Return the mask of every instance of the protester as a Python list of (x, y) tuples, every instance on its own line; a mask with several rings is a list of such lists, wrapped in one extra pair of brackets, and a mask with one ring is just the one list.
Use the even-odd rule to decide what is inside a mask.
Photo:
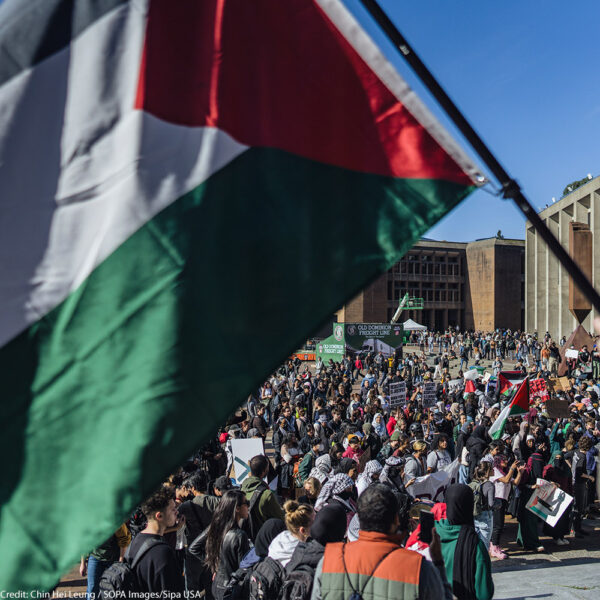
[(212, 593), (216, 600), (222, 600), (232, 573), (238, 569), (242, 560), (250, 549), (249, 539), (245, 531), (238, 526), (240, 521), (248, 518), (248, 511), (249, 503), (244, 493), (238, 490), (230, 490), (224, 494), (216, 510), (206, 535), (206, 562), (213, 574)]
[(492, 509), (494, 505), (495, 497), (495, 488), (494, 483), (490, 481), (493, 471), (493, 465), (489, 462), (485, 461), (480, 463), (476, 469), (473, 480), (469, 485), (473, 491), (474, 495), (474, 524), (476, 532), (484, 543), (485, 547), (489, 549), (492, 531)]
[[(353, 368), (357, 355), (344, 356), (340, 362), (325, 360), (317, 373), (296, 359), (285, 363), (251, 394), (247, 404), (168, 481), (180, 505), (180, 534), (173, 527), (165, 528), (163, 538), (174, 548), (184, 525), (188, 549), (177, 550), (184, 566), (187, 590), (201, 591), (210, 600), (212, 593), (231, 594), (225, 588), (268, 559), (250, 549), (238, 566), (231, 559), (231, 581), (224, 582), (228, 570), (223, 567), (217, 586), (212, 580), (214, 571), (205, 566), (207, 532), (220, 501), (232, 489), (233, 439), (264, 439), (267, 454), (238, 460), (248, 464), (249, 474), (241, 485), (250, 515), (236, 526), (258, 545), (258, 534), (270, 519), (284, 520), (284, 499), (313, 508), (326, 524), (337, 521), (348, 546), (361, 538), (357, 501), (382, 483), (402, 506), (413, 495), (421, 499), (442, 495), (451, 477), (473, 489), (472, 525), (492, 559), (507, 558), (506, 514), (518, 517), (518, 541), (529, 551), (542, 551), (539, 539), (542, 519), (524, 506), (536, 489), (537, 479), (544, 478), (575, 498), (553, 528), (544, 523), (543, 530), (559, 547), (569, 543), (571, 518), (575, 537), (585, 539), (588, 531), (583, 522), (596, 511), (596, 446), (600, 439), (598, 400), (600, 389), (600, 356), (596, 348), (575, 361), (570, 389), (556, 390), (550, 383), (552, 355), (550, 335), (538, 340), (535, 334), (510, 331), (483, 332), (450, 330), (417, 335), (415, 341), (423, 343), (423, 351), (385, 357), (377, 351), (361, 354), (361, 375)], [(280, 548), (292, 570), (307, 568), (285, 583), (290, 573), (277, 560), (277, 585), (306, 585), (324, 549), (317, 539), (302, 541), (286, 527), (290, 543)], [(507, 384), (504, 368), (529, 373), (530, 397), (529, 410), (498, 423), (499, 416), (520, 385)], [(562, 398), (570, 411), (570, 418), (549, 419), (548, 399)], [(405, 382), (408, 397), (400, 406), (391, 402), (390, 384)], [(436, 403), (424, 407), (424, 384), (432, 380), (436, 383)], [(143, 513), (128, 522), (133, 536), (147, 526)], [(490, 592), (480, 572), (474, 585), (484, 596)], [(429, 550), (413, 530), (412, 543), (427, 555)], [(435, 374), (425, 352), (431, 347), (437, 352)], [(440, 503), (434, 512), (441, 521), (448, 521)], [(491, 369), (478, 375), (470, 366), (479, 359), (478, 370)], [(457, 523), (455, 534), (472, 523)], [(462, 585), (469, 581), (466, 570), (461, 577)], [(460, 357), (469, 374), (460, 372)], [(483, 564), (477, 545), (476, 559)], [(512, 367), (511, 352), (518, 362)], [(456, 545), (457, 538), (444, 543)], [(493, 375), (492, 360), (498, 373)]]
[(141, 509), (147, 520), (147, 526), (139, 533), (135, 537), (128, 552), (132, 559), (137, 556), (145, 543), (152, 544), (140, 558), (136, 568), (136, 577), (139, 592), (152, 593), (166, 591), (183, 594), (184, 586), (184, 579), (174, 551), (165, 541), (163, 537), (168, 528), (175, 527), (177, 518), (177, 509), (173, 493), (170, 488), (163, 486), (143, 503)]
[(107, 568), (112, 564), (123, 559), (125, 552), (131, 541), (131, 534), (126, 524), (122, 524), (107, 541), (97, 548), (92, 551), (88, 557), (82, 557), (79, 572), (82, 577), (87, 576), (87, 596), (88, 600), (94, 599), (98, 597), (99, 585), (102, 575)]
[(346, 600), (353, 597), (369, 600), (388, 597), (398, 599), (418, 597), (422, 600), (451, 600), (452, 594), (447, 583), (438, 538), (436, 534), (430, 548), (433, 559), (433, 564), (424, 559), (421, 555), (401, 547), (400, 542), (405, 537), (408, 526), (408, 509), (401, 510), (395, 495), (390, 488), (382, 484), (375, 484), (368, 487), (359, 500), (358, 509), (360, 528), (358, 541), (327, 544), (324, 557), (320, 561), (315, 574), (312, 600), (327, 598), (331, 600)]
[(262, 525), (270, 518), (277, 518), (283, 521), (284, 513), (275, 496), (263, 480), (267, 475), (269, 471), (269, 462), (265, 456), (259, 455), (252, 458), (249, 462), (250, 472), (250, 476), (245, 479), (240, 490), (245, 493), (247, 501), (253, 504), (250, 515), (250, 519), (252, 526), (250, 533), (251, 538), (255, 538), (256, 534)]
[(435, 526), (441, 541), (441, 547), (448, 580), (452, 582), (452, 591), (458, 600), (490, 600), (494, 593), (494, 587), (491, 571), (491, 564), (487, 548), (475, 531), (473, 514), (474, 506), (474, 497), (472, 489), (463, 484), (453, 484), (448, 487), (445, 494), (446, 512), (446, 518), (436, 522)]
[(306, 542), (310, 534), (310, 528), (314, 519), (314, 509), (308, 505), (289, 500), (284, 505), (286, 530), (282, 532), (274, 538), (269, 547), (268, 556), (277, 561), (284, 567), (288, 564), (295, 549), (299, 542)]

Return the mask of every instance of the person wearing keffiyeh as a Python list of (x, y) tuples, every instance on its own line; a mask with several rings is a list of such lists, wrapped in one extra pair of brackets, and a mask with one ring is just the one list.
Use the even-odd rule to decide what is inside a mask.
[(332, 504), (341, 506), (346, 513), (347, 525), (348, 526), (355, 514), (357, 509), (356, 498), (356, 493), (353, 480), (347, 475), (343, 473), (338, 473), (329, 479), (322, 488), (315, 505), (315, 511), (317, 512), (327, 505)]
[(351, 491), (354, 486), (354, 482), (346, 473), (338, 473), (329, 479), (322, 488), (315, 505), (315, 510), (318, 511), (332, 499), (342, 498), (345, 501), (345, 492)]
[(331, 457), (327, 454), (321, 456), (316, 459), (315, 465), (311, 471), (309, 477), (313, 477), (317, 479), (321, 484), (324, 484), (328, 477), (332, 469), (331, 461)]
[(365, 491), (368, 486), (375, 481), (377, 481), (382, 470), (381, 464), (376, 460), (371, 460), (366, 464), (363, 472), (358, 476), (356, 485), (357, 487), (358, 497)]

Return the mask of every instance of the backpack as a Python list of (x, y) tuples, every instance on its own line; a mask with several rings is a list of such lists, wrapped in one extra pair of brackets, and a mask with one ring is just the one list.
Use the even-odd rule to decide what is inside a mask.
[(279, 562), (267, 556), (264, 560), (257, 564), (255, 568), (251, 573), (249, 579), (249, 600), (277, 600), (281, 588), (285, 579), (285, 571)]
[(477, 481), (473, 481), (468, 484), (473, 491), (474, 497), (474, 501), (473, 516), (479, 516), (484, 510), (485, 498), (482, 490), (483, 484)]
[(226, 586), (223, 596), (223, 600), (245, 600), (249, 594), (249, 581), (252, 570), (251, 568), (239, 568), (232, 574), (230, 579)]
[(279, 594), (278, 600), (310, 600), (314, 580), (315, 570), (311, 567), (307, 565), (302, 565), (288, 574)]
[(123, 562), (116, 562), (110, 565), (104, 572), (99, 583), (99, 590), (98, 599), (101, 600), (113, 599), (117, 597), (128, 597), (128, 593), (137, 591), (138, 585), (135, 569), (145, 554), (154, 547), (166, 542), (155, 539), (147, 539), (141, 545), (133, 559), (130, 555), (131, 546), (127, 549)]
[(257, 516), (258, 510), (258, 503), (262, 496), (270, 487), (262, 480), (250, 497), (250, 503), (248, 507), (248, 518), (244, 525), (244, 530), (253, 543), (256, 538), (256, 535), (261, 527), (262, 524)]

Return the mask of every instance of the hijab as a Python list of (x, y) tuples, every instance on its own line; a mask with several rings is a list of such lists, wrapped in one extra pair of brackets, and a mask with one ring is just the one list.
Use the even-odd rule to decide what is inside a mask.
[(473, 490), (465, 484), (454, 484), (447, 487), (445, 495), (447, 519), (450, 525), (461, 525), (454, 557), (452, 579), (452, 587), (454, 595), (460, 600), (476, 600), (475, 582), (476, 566), (476, 556), (479, 539), (474, 527), (474, 520), (473, 516), (474, 500)]
[[(387, 432), (382, 413), (376, 413), (371, 423), (374, 430), (377, 435), (382, 438), (386, 437)], [(377, 417), (381, 417), (379, 423), (377, 421)]]

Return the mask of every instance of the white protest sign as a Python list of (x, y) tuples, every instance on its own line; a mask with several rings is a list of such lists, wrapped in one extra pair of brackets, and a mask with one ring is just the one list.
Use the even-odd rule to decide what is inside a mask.
[(452, 390), (459, 389), (463, 384), (463, 380), (461, 379), (456, 379), (448, 381), (448, 385), (449, 391), (454, 391)]
[(417, 478), (413, 484), (406, 489), (413, 498), (420, 498), (429, 499), (434, 502), (439, 502), (443, 501), (445, 489), (451, 484), (458, 481), (459, 462), (456, 458), (451, 464), (437, 472)]
[(260, 438), (251, 438), (249, 439), (231, 439), (231, 446), (233, 457), (233, 462), (235, 478), (239, 486), (250, 474), (249, 461), (255, 456), (260, 455), (264, 455), (263, 440)]
[(476, 369), (472, 369), (464, 373), (464, 377), (465, 381), (472, 380), (470, 381), (475, 381), (480, 375), (478, 370)]
[(423, 408), (429, 408), (436, 405), (437, 399), (437, 384), (434, 382), (425, 382), (423, 385), (423, 391), (422, 398)]
[(526, 505), (526, 508), (547, 523), (549, 526), (554, 527), (562, 515), (571, 503), (574, 498), (550, 482), (538, 478), (536, 482), (537, 487)]
[(565, 353), (565, 357), (569, 359), (577, 359), (579, 354), (579, 351), (575, 349), (567, 349)]
[(406, 382), (398, 382), (396, 383), (390, 384), (389, 389), (390, 393), (389, 398), (389, 407), (395, 407), (406, 403)]

